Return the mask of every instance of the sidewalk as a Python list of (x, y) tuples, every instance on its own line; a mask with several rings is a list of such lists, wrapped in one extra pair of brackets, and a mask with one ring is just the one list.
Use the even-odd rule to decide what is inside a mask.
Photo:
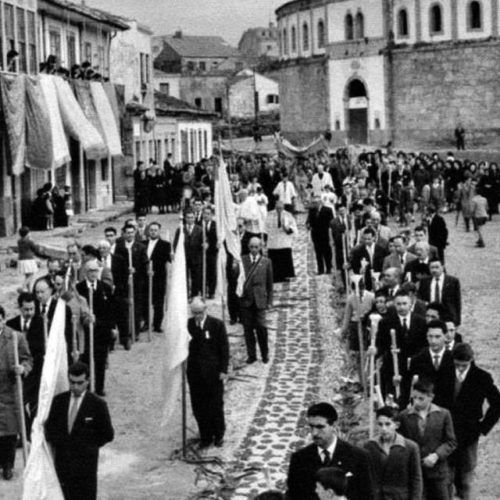
[[(125, 202), (120, 202), (105, 208), (84, 213), (73, 216), (68, 227), (59, 227), (49, 231), (33, 231), (30, 236), (36, 244), (40, 247), (41, 254), (46, 257), (50, 257), (61, 258), (65, 256), (67, 242), (72, 239), (77, 239), (82, 236), (84, 232), (90, 228), (108, 221), (112, 221), (122, 216), (132, 212), (133, 206), (133, 202), (127, 201)], [(0, 271), (2, 271), (17, 254), (17, 246), (18, 234), (10, 237), (4, 237), (0, 238)]]

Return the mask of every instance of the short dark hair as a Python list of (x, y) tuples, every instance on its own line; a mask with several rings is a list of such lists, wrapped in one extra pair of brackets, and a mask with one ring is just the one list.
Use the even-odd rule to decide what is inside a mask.
[(19, 307), (22, 307), (23, 304), (27, 302), (35, 302), (35, 298), (33, 294), (28, 292), (21, 292), (18, 297), (17, 302)]
[(400, 288), (408, 293), (416, 293), (417, 291), (417, 287), (415, 283), (411, 282), (405, 282)]
[(420, 379), (413, 384), (413, 390), (420, 392), (429, 396), (434, 394), (434, 384), (430, 379), (425, 377), (421, 377)]
[(376, 232), (373, 228), (369, 227), (366, 227), (363, 231), (363, 235), (367, 234), (371, 234), (374, 238), (376, 236)]
[(127, 229), (133, 229), (134, 231), (136, 230), (136, 226), (132, 224), (131, 225), (130, 223), (126, 224), (123, 228), (124, 233)]
[(29, 227), (26, 226), (22, 226), (19, 230), (19, 236), (21, 237), (25, 237), (30, 231)]
[(375, 292), (375, 298), (382, 297), (384, 297), (386, 300), (388, 297), (386, 291), (382, 289), (380, 289)]
[(454, 348), (452, 352), (453, 359), (459, 361), (473, 361), (474, 357), (474, 352), (470, 344), (466, 343), (458, 343)]
[(414, 227), (414, 232), (418, 231), (422, 232), (427, 233), (427, 231), (425, 227), (426, 226), (421, 225)]
[(338, 415), (336, 409), (330, 404), (325, 402), (321, 402), (313, 405), (308, 409), (307, 413), (307, 417), (322, 417), (326, 419), (329, 425), (331, 425), (338, 420)]
[(400, 297), (409, 297), (409, 295), (408, 291), (402, 288), (400, 288), (395, 294), (395, 298)]
[(346, 494), (347, 486), (347, 478), (345, 472), (341, 468), (337, 467), (321, 467), (315, 474), (315, 480), (320, 483), (322, 487), (326, 490), (333, 490), (334, 494), (339, 496), (343, 496)]
[(78, 376), (85, 375), (88, 380), (90, 373), (88, 364), (78, 361), (72, 364), (71, 364), (68, 370), (68, 375)]
[(442, 265), (443, 265), (442, 260), (441, 262), (440, 258), (435, 256), (435, 257), (429, 259), (429, 267), (432, 263), (437, 262), (438, 262)]
[(376, 410), (376, 416), (377, 418), (381, 416), (383, 416), (390, 419), (394, 421), (398, 421), (399, 409), (393, 406), (388, 406), (386, 405)]
[(157, 226), (159, 228), (157, 229), (161, 229), (161, 225), (158, 221), (154, 221), (149, 224), (149, 227), (153, 226)]
[(430, 310), (434, 310), (438, 312), (440, 318), (442, 318), (444, 312), (444, 308), (441, 303), (435, 302), (430, 302), (426, 307), (426, 311)]
[(104, 234), (108, 233), (106, 232), (111, 232), (116, 235), (117, 233), (117, 231), (115, 227), (109, 226), (104, 229)]
[(427, 325), (427, 330), (431, 329), (432, 328), (441, 329), (444, 335), (447, 331), (446, 323), (444, 321), (438, 320), (431, 320)]
[(41, 277), (36, 280), (34, 284), (33, 288), (36, 292), (36, 286), (41, 282), (45, 282), (48, 286), (50, 288), (53, 290), (54, 288), (52, 281), (45, 277)]
[(285, 499), (284, 494), (277, 490), (267, 490), (257, 495), (254, 500), (283, 500)]

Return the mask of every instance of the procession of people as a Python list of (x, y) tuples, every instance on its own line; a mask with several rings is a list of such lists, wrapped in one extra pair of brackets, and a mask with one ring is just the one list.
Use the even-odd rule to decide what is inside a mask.
[[(50, 259), (46, 271), (38, 271), (36, 242), (30, 239), (28, 227), (20, 228), (19, 269), (23, 279), (18, 299), (19, 315), (14, 318), (0, 307), (0, 462), (5, 480), (12, 479), (16, 443), (21, 435), (20, 412), (28, 441), (34, 419), (49, 334), (59, 298), (65, 301), (65, 337), (70, 391), (55, 398), (44, 431), (54, 448), (56, 469), (65, 499), (96, 499), (98, 450), (115, 436), (106, 398), (106, 372), (113, 349), (133, 350), (134, 344), (164, 333), (164, 316), (170, 268), (182, 239), (186, 265), (187, 290), (192, 316), (186, 324), (190, 337), (187, 374), (192, 410), (199, 429), (199, 449), (223, 446), (226, 427), (224, 412), (224, 387), (231, 368), (231, 355), (225, 322), (208, 313), (208, 304), (217, 297), (218, 280), (225, 280), (223, 303), (227, 303), (230, 325), (241, 321), (248, 365), (270, 362), (272, 348), (268, 334), (267, 315), (276, 294), (276, 284), (295, 279), (296, 236), (302, 226), (309, 231), (318, 275), (328, 275), (346, 301), (342, 326), (331, 333), (344, 341), (369, 407), (367, 440), (359, 447), (349, 443), (339, 434), (337, 410), (328, 402), (318, 402), (306, 410), (313, 443), (291, 455), (286, 496), (290, 500), (345, 498), (352, 500), (479, 498), (472, 492), (480, 435), (487, 435), (500, 418), (500, 394), (490, 374), (477, 366), (467, 331), (458, 332), (466, 304), (462, 304), (460, 278), (447, 273), (448, 228), (443, 213), (455, 212), (457, 225), (462, 215), (465, 231), (476, 230), (478, 248), (488, 247), (488, 220), (499, 212), (500, 180), (497, 166), (432, 155), (378, 150), (371, 152), (342, 149), (301, 157), (240, 156), (227, 159), (235, 226), (232, 230), (241, 254), (231, 254), (227, 240), (221, 241), (215, 213), (221, 208), (213, 201), (218, 169), (227, 165), (215, 157), (193, 165), (173, 165), (168, 158), (160, 169), (153, 159), (147, 169), (140, 163), (134, 173), (136, 217), (127, 219), (121, 228), (106, 226), (101, 241), (68, 243), (66, 259)], [(162, 226), (155, 216), (170, 212), (179, 214), (183, 223), (171, 237), (162, 238)], [(219, 252), (227, 256), (224, 275), (217, 271)], [(24, 405), (20, 411), (17, 393), (21, 383)]]

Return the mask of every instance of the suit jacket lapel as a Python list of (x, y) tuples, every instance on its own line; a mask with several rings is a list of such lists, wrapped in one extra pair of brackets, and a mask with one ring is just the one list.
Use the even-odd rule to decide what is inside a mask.
[[(87, 391), (84, 396), (79, 408), (73, 425), (72, 432), (74, 431), (76, 427), (82, 424), (83, 422), (84, 417), (86, 408), (88, 404), (88, 391)], [(69, 400), (68, 402), (68, 411), (69, 409)]]

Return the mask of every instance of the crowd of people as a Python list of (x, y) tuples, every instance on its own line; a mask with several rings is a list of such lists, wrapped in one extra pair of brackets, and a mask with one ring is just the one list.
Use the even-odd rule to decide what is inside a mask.
[(32, 204), (30, 222), (30, 229), (40, 231), (53, 229), (56, 227), (67, 227), (69, 222), (70, 215), (72, 214), (71, 201), (71, 190), (70, 186), (64, 186), (62, 189), (51, 183), (47, 183), (37, 191), (37, 196)]
[[(339, 439), (336, 408), (323, 402), (308, 408), (307, 419), (314, 443), (291, 456), (287, 496), (291, 500), (346, 498), (351, 500), (384, 499), (453, 499), (453, 490), (460, 498), (471, 499), (479, 435), (486, 435), (500, 418), (500, 395), (490, 374), (476, 366), (466, 332), (458, 333), (463, 313), (459, 279), (447, 274), (446, 249), (449, 242), (444, 212), (456, 212), (456, 224), (462, 214), (465, 230), (475, 229), (478, 247), (485, 247), (484, 225), (499, 211), (500, 175), (497, 166), (455, 159), (450, 152), (444, 160), (437, 155), (374, 151), (358, 152), (346, 148), (331, 154), (321, 152), (306, 158), (272, 158), (264, 155), (228, 159), (228, 173), (237, 216), (237, 233), (241, 243), (241, 256), (229, 254), (226, 262), (227, 305), (230, 323), (242, 322), (248, 363), (269, 362), (266, 311), (273, 305), (274, 284), (295, 278), (294, 252), (296, 252), (297, 213), (304, 205), (307, 210), (306, 228), (310, 231), (319, 274), (330, 274), (339, 288), (342, 283), (347, 299), (342, 326), (335, 334), (342, 336), (363, 380), (367, 356), (374, 358), (379, 399), (376, 410), (377, 433), (361, 449)], [(168, 267), (183, 231), (189, 297), (193, 317), (187, 323), (191, 339), (186, 376), (190, 387), (192, 410), (200, 432), (200, 449), (223, 446), (226, 421), (224, 421), (224, 382), (228, 373), (231, 356), (224, 322), (207, 314), (206, 299), (213, 299), (217, 289), (217, 253), (221, 251), (214, 218), (213, 196), (217, 161), (203, 160), (198, 165), (173, 166), (168, 157), (162, 169), (152, 160), (148, 169), (139, 164), (134, 174), (136, 217), (127, 220), (120, 231), (111, 226), (105, 228), (101, 241), (81, 246), (69, 243), (66, 259), (49, 259), (46, 274), (38, 277), (37, 246), (30, 238), (28, 228), (21, 228), (19, 242), (19, 268), (25, 280), (19, 295), (19, 315), (5, 324), (6, 312), (0, 309), (0, 331), (9, 339), (18, 338), (19, 364), (1, 350), (5, 370), (0, 373), (7, 380), (7, 394), (15, 382), (2, 373), (14, 371), (23, 378), (27, 426), (34, 421), (46, 342), (59, 298), (66, 300), (66, 338), (71, 392), (55, 402), (46, 429), (48, 439), (56, 448), (56, 467), (67, 498), (95, 498), (98, 448), (114, 437), (106, 404), (99, 397), (105, 397), (105, 372), (109, 355), (118, 341), (128, 351), (143, 331), (162, 332)], [(100, 427), (86, 437), (92, 450), (91, 466), (83, 472), (68, 447), (68, 437), (85, 409)], [(11, 410), (8, 430), (0, 428), (0, 464), (5, 479), (11, 479), (18, 428), (12, 397), (7, 402)], [(154, 208), (158, 213), (182, 212), (183, 222), (171, 241), (161, 238), (161, 223), (154, 221)], [(97, 397), (84, 406), (80, 397), (90, 393), (88, 364), (95, 368), (93, 388)], [(39, 193), (46, 206), (55, 189), (48, 185)], [(76, 493), (82, 487), (82, 475), (91, 489)], [(281, 498), (273, 491), (258, 498)], [(238, 278), (241, 272), (246, 276), (240, 290)], [(93, 332), (94, 352), (90, 352), (90, 332)]]

